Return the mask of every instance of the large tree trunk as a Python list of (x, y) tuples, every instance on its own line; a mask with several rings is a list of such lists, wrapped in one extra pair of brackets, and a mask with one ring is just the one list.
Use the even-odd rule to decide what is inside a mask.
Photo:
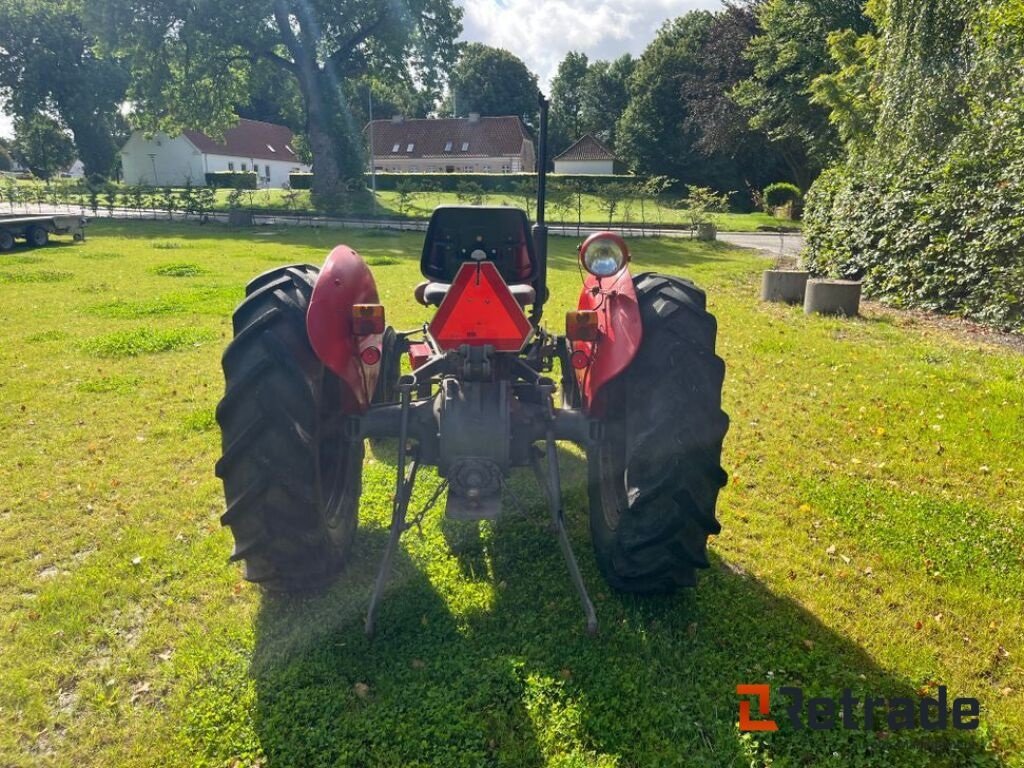
[(364, 194), (364, 155), (361, 126), (355, 125), (345, 104), (339, 81), (318, 67), (313, 66), (297, 73), (306, 107), (306, 130), (313, 161), (313, 196), (320, 199), (326, 204), (337, 204)]

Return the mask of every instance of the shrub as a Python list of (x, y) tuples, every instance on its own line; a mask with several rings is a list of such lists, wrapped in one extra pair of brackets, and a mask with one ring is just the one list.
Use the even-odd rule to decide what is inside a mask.
[(797, 204), (802, 202), (803, 196), (800, 190), (796, 185), (786, 182), (778, 182), (766, 186), (762, 193), (764, 204), (769, 210), (788, 205), (792, 203)]
[(258, 177), (256, 173), (252, 172), (221, 171), (217, 172), (205, 173), (206, 185), (216, 188), (241, 189), (248, 189), (253, 190), (257, 189), (258, 183)]

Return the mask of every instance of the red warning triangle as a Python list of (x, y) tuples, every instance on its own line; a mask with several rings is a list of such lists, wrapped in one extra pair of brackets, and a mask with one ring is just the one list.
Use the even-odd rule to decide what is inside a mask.
[(480, 346), (493, 345), (497, 351), (519, 352), (532, 331), (532, 326), (493, 263), (481, 262), (476, 264), (466, 263), (461, 266), (450, 289), (429, 326), (430, 333), (442, 350), (455, 349), (462, 345)]

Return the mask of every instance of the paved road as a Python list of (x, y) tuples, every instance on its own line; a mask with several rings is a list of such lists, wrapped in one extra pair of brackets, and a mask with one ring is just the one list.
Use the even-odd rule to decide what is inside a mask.
[(738, 246), (760, 250), (771, 256), (785, 255), (790, 256), (797, 256), (803, 248), (804, 244), (803, 236), (799, 234), (749, 233), (719, 233), (719, 240)]
[[(255, 213), (253, 219), (255, 224), (261, 226), (304, 226), (334, 228), (380, 228), (407, 231), (425, 231), (427, 224), (426, 220), (402, 221), (385, 221), (369, 219), (344, 219), (314, 216), (265, 214)], [(737, 246), (759, 250), (767, 256), (796, 256), (803, 247), (803, 237), (797, 234), (719, 232), (718, 240)], [(63, 206), (15, 206), (13, 213), (36, 214), (80, 214), (95, 218), (169, 220), (165, 212), (145, 210), (141, 211), (116, 208), (109, 211), (102, 208), (94, 217), (91, 212)], [(658, 236), (678, 238), (691, 238), (689, 230), (631, 227), (613, 228), (628, 238)], [(554, 236), (583, 237), (600, 230), (599, 228), (551, 225), (550, 232)], [(227, 213), (220, 212), (207, 215), (210, 220), (227, 223)], [(172, 217), (176, 221), (186, 220), (184, 213), (175, 212)], [(8, 210), (0, 209), (0, 214), (8, 214)], [(196, 221), (194, 214), (190, 220)]]

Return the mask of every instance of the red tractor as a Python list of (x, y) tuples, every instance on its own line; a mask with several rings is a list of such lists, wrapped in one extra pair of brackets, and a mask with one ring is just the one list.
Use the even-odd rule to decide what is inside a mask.
[[(661, 593), (696, 584), (696, 569), (708, 567), (706, 537), (721, 530), (714, 514), (717, 496), (726, 479), (719, 457), (729, 420), (720, 408), (724, 365), (715, 352), (716, 320), (706, 310), (704, 293), (686, 279), (651, 273), (630, 276), (628, 247), (617, 234), (594, 233), (579, 248), (580, 265), (586, 273), (577, 309), (566, 314), (565, 335), (552, 334), (540, 324), (546, 297), (547, 228), (544, 223), (545, 172), (538, 174), (537, 222), (531, 231), (524, 211), (507, 207), (439, 207), (429, 223), (421, 258), (424, 283), (415, 288), (415, 299), (438, 310), (428, 325), (406, 333), (387, 326), (372, 274), (358, 253), (343, 245), (333, 249), (322, 268), (299, 264), (272, 270), (252, 280), (233, 317), (234, 337), (223, 356), (227, 390), (216, 412), (223, 436), (223, 455), (216, 466), (228, 502), (222, 520), (235, 536), (234, 560), (245, 560), (245, 578), (275, 590), (306, 591), (328, 585), (348, 563), (356, 532), (365, 439), (397, 438), (397, 474), (389, 538), (369, 606), (365, 630), (370, 634), (400, 536), (410, 525), (408, 507), (419, 467), (435, 466), (447, 492), (445, 515), (459, 520), (492, 520), (501, 513), (503, 488), (512, 468), (531, 467), (545, 492), (554, 529), (592, 633), (598, 624), (564, 524), (556, 440), (570, 440), (586, 448), (590, 526), (597, 565), (612, 588), (633, 593)], [(546, 157), (546, 103), (542, 98), (540, 157)], [(408, 357), (410, 373), (402, 375), (402, 357)]]

